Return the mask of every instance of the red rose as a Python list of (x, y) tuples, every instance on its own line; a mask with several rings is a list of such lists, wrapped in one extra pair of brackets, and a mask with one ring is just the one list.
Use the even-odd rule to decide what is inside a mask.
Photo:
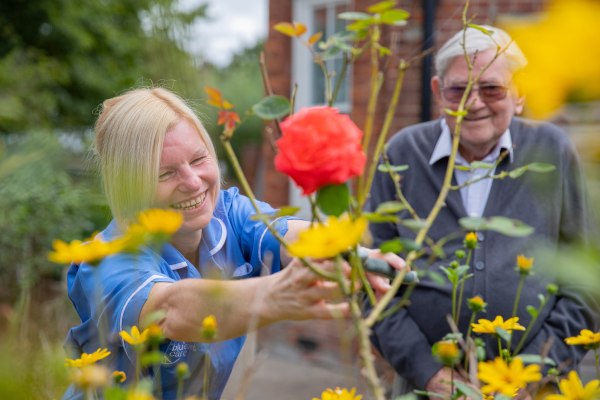
[(362, 132), (347, 115), (339, 114), (338, 110), (330, 107), (319, 106), (303, 109), (286, 119), (281, 125), (283, 135), (277, 142), (279, 152), (274, 160), (276, 169), (292, 178), (297, 185), (301, 187), (306, 196), (327, 185), (344, 183), (350, 178), (361, 174), (367, 160), (361, 146)]

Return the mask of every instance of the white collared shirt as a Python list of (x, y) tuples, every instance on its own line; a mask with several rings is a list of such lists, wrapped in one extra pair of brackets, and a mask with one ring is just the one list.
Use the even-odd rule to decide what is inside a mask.
[[(491, 188), (493, 180), (489, 177), (460, 188), (460, 191), (463, 203), (468, 216), (473, 217), (482, 217)], [(431, 165), (443, 158), (450, 156), (452, 148), (452, 135), (448, 126), (445, 120), (441, 118), (441, 124), (442, 132), (435, 146), (431, 157), (429, 163)], [(512, 140), (510, 135), (510, 131), (507, 129), (500, 138), (498, 144), (481, 162), (489, 164), (495, 164), (500, 154), (501, 149), (505, 149), (509, 151), (509, 161), (512, 162), (513, 158)], [(454, 171), (456, 181), (458, 186), (488, 174), (489, 169), (485, 168), (474, 168), (466, 171), (458, 169)], [(464, 159), (460, 153), (457, 153), (456, 160), (456, 166), (469, 166), (470, 164)]]

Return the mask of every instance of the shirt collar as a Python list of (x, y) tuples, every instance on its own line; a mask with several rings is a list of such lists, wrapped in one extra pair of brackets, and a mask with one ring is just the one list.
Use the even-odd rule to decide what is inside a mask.
[[(440, 122), (442, 131), (435, 146), (428, 164), (432, 165), (442, 159), (450, 156), (452, 149), (452, 135), (449, 127), (445, 119), (441, 117)], [(507, 128), (500, 138), (498, 144), (489, 156), (485, 158), (489, 161), (495, 161), (498, 157), (500, 153), (500, 149), (508, 150), (509, 154), (509, 161), (513, 162), (513, 151), (512, 140), (509, 129)], [(458, 153), (459, 160), (463, 158)]]

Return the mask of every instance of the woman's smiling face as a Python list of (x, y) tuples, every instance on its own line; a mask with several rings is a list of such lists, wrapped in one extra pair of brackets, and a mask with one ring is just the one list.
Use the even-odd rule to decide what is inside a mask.
[(158, 207), (176, 209), (183, 213), (184, 221), (179, 233), (189, 233), (201, 231), (211, 220), (218, 196), (219, 184), (219, 174), (217, 162), (207, 148), (200, 134), (194, 126), (188, 120), (183, 119), (167, 132), (164, 140), (159, 169), (159, 181), (157, 186), (156, 201)]

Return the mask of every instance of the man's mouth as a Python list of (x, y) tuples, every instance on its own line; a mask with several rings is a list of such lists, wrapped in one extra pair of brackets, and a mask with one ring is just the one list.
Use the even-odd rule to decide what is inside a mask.
[(172, 208), (182, 210), (191, 210), (200, 207), (204, 202), (206, 198), (207, 194), (206, 190), (199, 196), (193, 199), (171, 205)]

